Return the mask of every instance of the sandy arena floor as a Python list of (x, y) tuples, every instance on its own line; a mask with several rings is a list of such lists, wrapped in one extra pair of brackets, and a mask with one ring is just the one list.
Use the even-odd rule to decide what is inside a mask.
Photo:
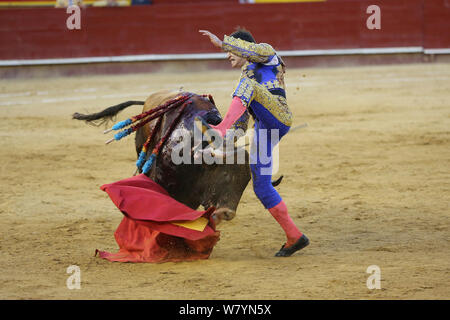
[[(99, 186), (131, 176), (135, 172), (134, 138), (104, 146), (103, 127), (95, 127), (70, 119), (73, 112), (93, 112), (127, 100), (142, 100), (153, 91), (166, 88), (213, 94), (222, 114), (230, 102), (230, 93), (239, 75), (238, 71), (172, 74), (150, 74), (0, 81), (0, 218), (0, 299), (446, 299), (450, 299), (450, 64), (415, 65), (292, 70), (287, 72), (288, 100), (295, 115), (294, 126), (308, 123), (307, 127), (290, 132), (280, 143), (280, 172), (286, 177), (278, 189), (284, 198), (296, 223), (310, 238), (311, 246), (289, 258), (272, 257), (284, 242), (283, 231), (257, 200), (250, 185), (246, 189), (234, 220), (220, 224), (221, 238), (209, 260), (183, 263), (148, 264), (113, 263), (93, 256), (96, 248), (114, 252), (118, 249), (113, 233), (123, 217)], [(81, 269), (81, 290), (68, 290), (66, 268), (75, 264)], [(365, 284), (369, 275), (365, 269), (375, 264), (381, 269), (381, 289), (369, 290)], [(118, 121), (139, 112), (141, 107), (136, 106), (119, 115)]]

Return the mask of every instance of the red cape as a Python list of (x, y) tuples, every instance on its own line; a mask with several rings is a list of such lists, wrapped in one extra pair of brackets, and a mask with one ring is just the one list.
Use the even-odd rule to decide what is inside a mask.
[[(207, 259), (211, 253), (214, 246), (219, 239), (220, 233), (215, 230), (215, 225), (211, 215), (215, 208), (204, 211), (194, 210), (170, 197), (166, 190), (145, 175), (141, 174), (136, 176), (101, 186), (101, 190), (107, 192), (113, 202), (121, 212), (125, 215), (123, 219), (115, 233), (116, 240), (120, 248), (119, 252), (114, 254), (97, 250), (101, 257), (111, 261), (132, 262), (154, 262), (181, 261), (201, 259)], [(202, 231), (195, 230), (188, 227), (172, 224), (193, 221), (201, 217), (206, 218), (208, 222)]]

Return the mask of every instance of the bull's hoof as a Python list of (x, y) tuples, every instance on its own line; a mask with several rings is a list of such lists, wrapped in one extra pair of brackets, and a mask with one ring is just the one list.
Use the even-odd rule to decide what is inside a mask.
[(303, 234), (296, 243), (287, 248), (286, 249), (284, 244), (281, 249), (274, 255), (277, 257), (288, 257), (290, 256), (297, 251), (300, 250), (309, 245), (309, 239)]

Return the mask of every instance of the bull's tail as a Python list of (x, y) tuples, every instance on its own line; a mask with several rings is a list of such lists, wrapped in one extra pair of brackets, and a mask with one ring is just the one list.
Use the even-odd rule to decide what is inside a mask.
[(143, 105), (146, 103), (143, 101), (127, 101), (111, 107), (105, 109), (97, 113), (87, 114), (81, 114), (76, 112), (72, 115), (72, 119), (83, 120), (90, 124), (100, 125), (111, 120), (121, 111), (130, 106), (135, 105)]

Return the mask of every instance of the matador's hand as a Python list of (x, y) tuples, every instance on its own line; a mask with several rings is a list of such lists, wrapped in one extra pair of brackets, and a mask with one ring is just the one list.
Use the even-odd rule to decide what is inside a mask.
[(220, 48), (222, 48), (222, 42), (217, 36), (206, 30), (200, 30), (198, 31), (204, 35), (209, 37), (212, 44), (217, 47)]

